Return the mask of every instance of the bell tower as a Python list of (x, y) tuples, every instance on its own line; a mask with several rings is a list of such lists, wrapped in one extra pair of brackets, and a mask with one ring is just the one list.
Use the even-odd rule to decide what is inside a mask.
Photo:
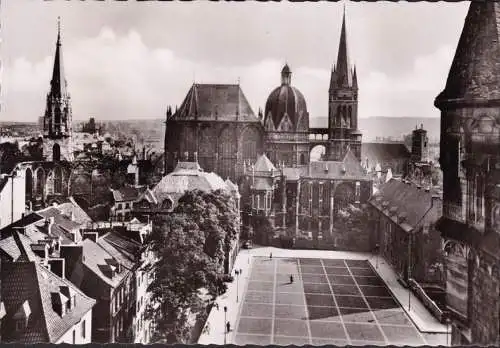
[(52, 78), (50, 84), (50, 89), (46, 99), (46, 108), (43, 120), (44, 156), (47, 160), (52, 161), (67, 160), (71, 161), (73, 159), (72, 140), (72, 116), (71, 99), (67, 89), (67, 82), (65, 78), (61, 44), (60, 18), (58, 18), (58, 31)]
[(345, 8), (344, 6), (344, 10), (337, 61), (332, 70), (331, 75), (329, 91), (329, 144), (326, 155), (328, 160), (337, 161), (342, 161), (349, 148), (360, 161), (361, 155), (361, 134), (358, 129), (358, 89), (356, 68), (351, 66), (348, 51)]

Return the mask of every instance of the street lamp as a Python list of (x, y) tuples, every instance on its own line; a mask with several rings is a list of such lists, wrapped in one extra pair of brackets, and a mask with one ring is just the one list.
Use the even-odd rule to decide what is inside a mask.
[(379, 245), (378, 242), (375, 246), (375, 250), (377, 254), (376, 255), (376, 269), (378, 270), (379, 253)]
[(237, 280), (237, 290), (236, 294), (237, 300), (237, 304), (239, 301), (239, 279), (240, 271), (236, 270), (235, 271), (235, 272)]
[(226, 318), (227, 310), (227, 306), (224, 306), (224, 345), (226, 345), (226, 339), (227, 329), (226, 322), (227, 322)]

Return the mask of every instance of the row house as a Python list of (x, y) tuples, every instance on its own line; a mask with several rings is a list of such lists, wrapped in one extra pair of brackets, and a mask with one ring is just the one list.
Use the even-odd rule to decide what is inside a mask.
[(96, 301), (85, 294), (63, 276), (60, 262), (48, 262), (43, 258), (39, 257), (40, 251), (37, 244), (24, 235), (15, 231), (8, 237), (0, 240), (1, 278), (1, 322), (2, 342), (27, 344), (46, 343), (90, 344), (91, 340), (93, 308)]
[(379, 246), (379, 251), (384, 258), (390, 262), (403, 281), (408, 282), (410, 278), (420, 283), (434, 283), (439, 284), (443, 281), (441, 243), (440, 234), (435, 225), (441, 215), (442, 207), (441, 196), (433, 190), (416, 185), (408, 181), (402, 181), (393, 178), (380, 187), (379, 191), (369, 199), (371, 226), (375, 227), (375, 233)]

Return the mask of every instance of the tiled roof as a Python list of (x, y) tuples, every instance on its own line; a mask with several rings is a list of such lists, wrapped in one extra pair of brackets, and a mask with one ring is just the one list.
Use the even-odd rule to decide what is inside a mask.
[(69, 201), (58, 205), (57, 208), (61, 212), (68, 217), (70, 217), (72, 212), (74, 222), (81, 224), (91, 223), (92, 219), (88, 215), (77, 203), (73, 197), (69, 197)]
[(277, 171), (276, 167), (275, 167), (265, 154), (262, 154), (257, 160), (254, 166), (254, 170), (257, 172), (266, 172)]
[(448, 77), (445, 88), (437, 98), (436, 102), (442, 99), (500, 99), (500, 67), (497, 60), (500, 55), (500, 3), (491, 1), (471, 2), (469, 8)]
[(345, 156), (343, 161), (319, 161), (311, 162), (303, 175), (310, 178), (326, 179), (337, 178), (360, 179), (359, 180), (369, 179), (361, 165), (354, 156), (351, 151), (348, 151)]
[(171, 118), (174, 120), (191, 120), (195, 119), (202, 120), (206, 120), (260, 122), (252, 110), (248, 102), (239, 85), (223, 84), (193, 84), (180, 107)]
[(105, 235), (99, 239), (97, 243), (104, 249), (120, 262), (122, 265), (128, 269), (132, 269), (134, 267), (135, 263), (140, 255), (141, 248), (141, 244), (137, 242), (127, 238), (117, 233), (111, 232)]
[[(25, 344), (44, 343), (55, 343), (59, 338), (80, 321), (83, 316), (94, 306), (95, 301), (85, 295), (70, 282), (59, 277), (44, 267), (34, 262), (16, 262), (2, 265), (5, 269), (5, 274), (2, 284), (2, 299), (5, 303), (6, 315), (4, 321), (12, 320), (14, 315), (23, 304), (29, 306), (30, 314), (27, 329), (21, 332), (13, 330), (6, 330), (2, 332), (2, 339), (6, 342), (12, 342)], [(68, 287), (76, 297), (76, 306), (61, 317), (53, 308), (52, 293), (59, 293), (62, 287)]]
[(14, 234), (4, 239), (0, 240), (0, 250), (4, 253), (10, 258), (12, 262), (23, 261), (33, 261), (37, 260), (37, 256), (33, 252), (31, 248), (32, 240), (26, 236), (20, 233), (17, 233), (18, 241), (16, 241)]
[(68, 232), (80, 229), (81, 224), (71, 220), (65, 215), (56, 207), (50, 207), (42, 210), (37, 211), (37, 214), (47, 219), (53, 216), (54, 220), (54, 223), (59, 227), (63, 229)]
[(109, 260), (114, 260), (113, 256), (98, 244), (89, 239), (85, 239), (82, 243), (83, 247), (83, 264), (97, 276), (102, 280), (112, 287), (118, 286), (121, 281), (125, 276), (126, 272), (116, 273), (114, 277), (111, 278), (103, 272), (104, 267), (109, 264)]
[(383, 211), (392, 216), (401, 214), (405, 217), (404, 222), (408, 230), (414, 229), (426, 214), (433, 214), (436, 222), (439, 217), (437, 214), (438, 209), (431, 209), (433, 193), (432, 191), (427, 191), (423, 188), (419, 189), (416, 185), (394, 179), (392, 179), (380, 186), (378, 192), (370, 198), (369, 202), (380, 211)]
[(111, 189), (113, 196), (114, 201), (117, 202), (133, 201), (137, 199), (142, 191), (137, 188), (128, 186), (124, 186), (116, 190)]
[(410, 158), (411, 154), (405, 144), (401, 143), (362, 143), (361, 148), (361, 159), (364, 165), (367, 157), (369, 162), (370, 166), (374, 166), (376, 162), (381, 162), (393, 160), (408, 159)]
[(283, 174), (286, 178), (287, 181), (296, 181), (305, 173), (307, 173), (308, 168), (307, 164), (306, 166), (294, 167), (286, 167), (282, 169), (283, 173)]

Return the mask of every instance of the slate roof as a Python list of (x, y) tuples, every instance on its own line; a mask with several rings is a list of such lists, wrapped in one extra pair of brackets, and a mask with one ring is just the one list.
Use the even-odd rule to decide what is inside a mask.
[(9, 257), (12, 262), (25, 261), (34, 261), (38, 259), (34, 253), (31, 248), (32, 240), (23, 234), (17, 233), (18, 241), (16, 241), (14, 234), (4, 239), (0, 240), (0, 249), (3, 253)]
[(132, 270), (137, 260), (140, 255), (141, 248), (141, 244), (137, 242), (127, 238), (117, 233), (110, 232), (98, 239), (97, 243), (105, 250), (122, 264), (126, 269)]
[(438, 218), (438, 209), (431, 209), (433, 193), (432, 191), (427, 192), (424, 188), (419, 188), (414, 184), (401, 181), (392, 178), (388, 182), (380, 186), (378, 192), (369, 199), (369, 203), (379, 210), (384, 212), (387, 216), (393, 216), (397, 215), (405, 217), (404, 222), (399, 225), (408, 231), (416, 227), (423, 217), (427, 214), (431, 214), (429, 217), (437, 222)]
[(255, 172), (266, 172), (277, 171), (276, 167), (273, 164), (264, 153), (263, 155), (260, 155), (255, 164), (254, 167)]
[(112, 287), (118, 286), (123, 279), (127, 272), (116, 273), (114, 277), (110, 278), (103, 271), (104, 267), (109, 264), (109, 260), (114, 260), (113, 256), (101, 246), (89, 239), (85, 239), (82, 243), (83, 247), (83, 264), (97, 276), (103, 281)]
[(91, 223), (92, 219), (89, 216), (76, 202), (73, 197), (69, 197), (68, 202), (63, 203), (58, 205), (56, 208), (69, 218), (73, 212), (73, 220), (78, 223), (81, 224)]
[(243, 92), (238, 84), (198, 84), (196, 83), (192, 85), (179, 109), (172, 116), (172, 120), (195, 120), (193, 119), (212, 121), (229, 121), (252, 122), (260, 122), (251, 108)]
[(113, 196), (114, 201), (116, 202), (120, 202), (135, 201), (143, 190), (141, 190), (137, 188), (129, 186), (125, 186), (115, 190), (111, 189)]
[(500, 99), (500, 66), (497, 61), (500, 54), (500, 3), (491, 1), (471, 2), (469, 8), (448, 77), (445, 88), (436, 99), (437, 104), (440, 100), (453, 99)]
[(81, 224), (77, 223), (78, 222), (73, 221), (61, 212), (58, 208), (54, 207), (50, 207), (42, 210), (37, 211), (37, 214), (47, 219), (53, 216), (54, 220), (54, 223), (59, 227), (63, 229), (68, 232), (80, 229)]
[[(29, 317), (27, 329), (19, 333), (14, 330), (6, 330), (2, 332), (2, 341), (7, 342), (12, 342), (24, 344), (44, 343), (54, 343), (76, 324), (80, 321), (83, 316), (94, 306), (95, 300), (88, 297), (68, 281), (61, 278), (35, 262), (15, 262), (2, 265), (5, 269), (5, 275), (2, 280), (2, 299), (5, 304), (6, 316), (3, 320), (8, 322), (12, 317), (27, 300), (31, 313)], [(52, 307), (52, 293), (60, 291), (60, 287), (67, 287), (76, 295), (76, 306), (61, 317)]]
[(401, 143), (362, 143), (361, 148), (361, 159), (364, 165), (367, 157), (370, 166), (374, 166), (377, 163), (381, 163), (386, 161), (397, 160), (407, 160), (411, 158), (411, 154), (405, 144)]
[(362, 180), (369, 180), (369, 179), (361, 165), (351, 151), (347, 151), (343, 161), (317, 161), (309, 163), (309, 168), (306, 167), (306, 172), (302, 176), (311, 178), (320, 179), (344, 178)]

